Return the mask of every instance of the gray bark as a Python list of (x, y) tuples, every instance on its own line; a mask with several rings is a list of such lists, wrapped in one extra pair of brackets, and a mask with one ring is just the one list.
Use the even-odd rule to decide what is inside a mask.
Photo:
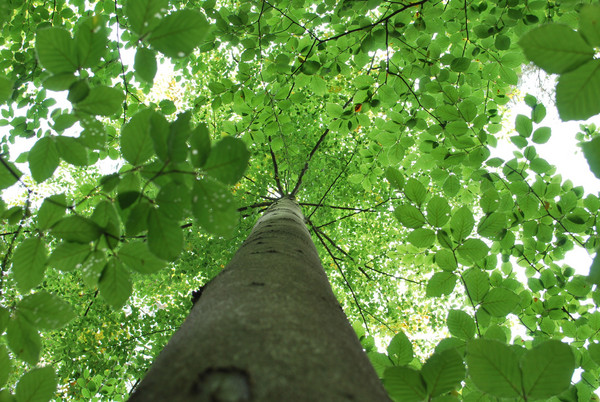
[(332, 291), (298, 204), (291, 200), (283, 198), (271, 206), (257, 222), (251, 233), (226, 268), (206, 286), (187, 319), (160, 354), (130, 400), (135, 401), (357, 401), (389, 401), (388, 397)]

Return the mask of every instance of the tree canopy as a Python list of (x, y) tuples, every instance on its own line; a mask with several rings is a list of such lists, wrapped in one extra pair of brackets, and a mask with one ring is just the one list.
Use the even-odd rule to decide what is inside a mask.
[[(392, 400), (591, 400), (600, 383), (600, 260), (591, 267), (570, 267), (564, 260), (566, 253), (579, 247), (592, 254), (598, 250), (598, 196), (562, 177), (535, 147), (550, 140), (553, 128), (543, 125), (547, 109), (536, 97), (518, 93), (521, 66), (530, 62), (558, 77), (556, 104), (562, 120), (582, 120), (600, 113), (600, 65), (594, 54), (600, 45), (600, 8), (591, 1), (563, 0), (430, 0), (412, 1), (372, 0), (204, 0), (0, 1), (0, 67), (1, 137), (0, 174), (2, 234), (0, 238), (0, 400), (124, 400), (190, 310), (192, 292), (214, 277), (231, 258), (264, 208), (281, 196), (294, 196), (301, 206), (334, 290)], [(595, 125), (582, 125), (578, 140), (584, 155), (595, 175), (600, 177), (600, 137)], [(531, 112), (508, 122), (503, 116), (511, 104), (524, 100)], [(494, 149), (507, 137), (515, 147), (512, 160), (494, 157)]]

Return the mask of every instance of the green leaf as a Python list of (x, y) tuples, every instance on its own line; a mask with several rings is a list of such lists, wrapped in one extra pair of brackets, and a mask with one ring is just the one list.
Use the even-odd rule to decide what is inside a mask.
[(188, 157), (188, 149), (187, 140), (191, 134), (190, 126), (191, 112), (185, 112), (178, 115), (176, 120), (169, 125), (169, 132), (167, 136), (167, 160), (177, 163), (185, 162)]
[(405, 227), (412, 228), (419, 228), (425, 224), (425, 218), (419, 209), (411, 205), (401, 205), (396, 207), (394, 213), (397, 218)]
[(526, 352), (521, 358), (521, 367), (523, 378), (523, 389), (527, 398), (532, 400), (539, 399), (546, 399), (559, 394), (568, 389), (571, 383), (571, 379), (576, 365), (574, 355), (569, 346), (557, 340), (548, 340), (543, 343)]
[(105, 26), (105, 22), (102, 17), (92, 16), (81, 20), (74, 36), (74, 49), (76, 54), (78, 67), (87, 68), (95, 67), (105, 55), (108, 43), (108, 31)]
[(549, 127), (538, 127), (533, 133), (532, 141), (535, 143), (540, 144), (545, 144), (550, 139), (551, 135), (551, 128)]
[(139, 47), (136, 52), (134, 63), (134, 69), (139, 78), (149, 83), (152, 83), (157, 72), (157, 65), (156, 56), (155, 52), (147, 48)]
[(238, 216), (235, 207), (234, 200), (229, 190), (219, 182), (211, 178), (205, 178), (195, 182), (192, 194), (192, 211), (201, 226), (210, 233), (220, 236), (230, 236), (237, 225), (238, 221)]
[(243, 175), (247, 167), (250, 155), (243, 141), (239, 139), (231, 137), (225, 137), (213, 146), (204, 168), (208, 174), (226, 184), (235, 184)]
[(506, 215), (501, 212), (493, 212), (483, 218), (477, 228), (477, 233), (484, 237), (494, 240), (499, 239), (504, 230), (506, 229), (507, 223)]
[(68, 163), (77, 166), (85, 166), (89, 165), (89, 162), (87, 148), (82, 144), (78, 138), (59, 136), (55, 138), (57, 150), (63, 160)]
[(37, 213), (37, 222), (39, 230), (45, 230), (49, 228), (64, 216), (67, 205), (66, 197), (64, 193), (62, 194), (58, 194), (45, 198)]
[(408, 199), (419, 206), (424, 202), (427, 194), (427, 192), (423, 184), (417, 180), (412, 178), (407, 181), (404, 190), (405, 194)]
[(435, 352), (425, 363), (421, 369), (421, 374), (426, 384), (429, 397), (435, 397), (447, 392), (451, 391), (460, 386), (461, 381), (465, 378), (466, 372), (462, 357), (454, 347), (440, 352)]
[(545, 118), (546, 114), (546, 109), (544, 105), (542, 104), (539, 104), (535, 105), (531, 113), (532, 117), (531, 116), (532, 121), (538, 124)]
[(159, 23), (151, 33), (148, 39), (149, 43), (157, 50), (169, 57), (176, 58), (180, 58), (186, 56), (192, 52), (195, 48), (201, 44), (209, 30), (210, 26), (208, 22), (200, 12), (190, 9), (176, 11), (161, 19)]
[(596, 89), (600, 84), (600, 60), (594, 60), (587, 63), (573, 71), (560, 75), (556, 89), (556, 102), (560, 117), (563, 121), (572, 120), (584, 120), (597, 114), (600, 113), (600, 95)]
[(404, 175), (397, 169), (393, 167), (387, 167), (385, 173), (385, 177), (394, 189), (398, 190), (402, 190), (404, 186), (405, 178), (404, 180)]
[(168, 8), (168, 0), (127, 0), (124, 9), (124, 13), (127, 19), (130, 29), (142, 36), (154, 29)]
[(463, 72), (467, 71), (471, 64), (471, 59), (466, 57), (458, 57), (453, 60), (450, 65), (451, 70), (457, 72)]
[(483, 241), (479, 239), (475, 239), (471, 238), (466, 240), (458, 249), (458, 252), (461, 257), (469, 259), (473, 262), (476, 263), (486, 257), (489, 251), (489, 247)]
[(533, 128), (532, 121), (527, 116), (520, 114), (516, 116), (515, 123), (515, 127), (520, 136), (524, 137), (528, 137), (531, 135)]
[(0, 333), (3, 333), (5, 329), (9, 319), (9, 313), (8, 309), (4, 308), (5, 307), (0, 306)]
[(155, 200), (160, 212), (169, 218), (175, 220), (181, 220), (184, 216), (184, 211), (190, 211), (190, 190), (185, 185), (174, 182), (170, 182), (162, 187)]
[(490, 287), (489, 275), (477, 268), (471, 268), (463, 273), (463, 277), (466, 287), (468, 295), (473, 302), (480, 302), (484, 298), (488, 291)]
[(165, 263), (154, 256), (150, 251), (146, 243), (142, 242), (131, 242), (121, 247), (118, 252), (118, 256), (121, 261), (130, 268), (140, 273), (145, 274), (155, 273), (164, 267)]
[(0, 164), (0, 190), (6, 189), (16, 183), (18, 179), (22, 176), (22, 173), (18, 170), (14, 164), (2, 158), (2, 162)]
[(408, 235), (407, 240), (416, 247), (423, 248), (430, 248), (433, 244), (436, 238), (436, 234), (433, 230), (420, 228), (414, 230)]
[(596, 253), (596, 254), (592, 263), (590, 267), (590, 272), (588, 278), (589, 281), (594, 284), (599, 285), (600, 285), (600, 256), (599, 258), (600, 253)]
[(150, 209), (148, 216), (148, 246), (151, 252), (158, 257), (164, 260), (173, 261), (177, 259), (181, 252), (183, 247), (183, 233), (178, 221), (171, 219), (156, 209)]
[(397, 401), (416, 402), (424, 400), (426, 396), (426, 387), (423, 379), (419, 372), (410, 367), (388, 367), (384, 373), (384, 385), (386, 390), (391, 398)]
[(17, 314), (9, 320), (7, 328), (7, 338), (8, 345), (15, 355), (18, 358), (32, 365), (35, 365), (39, 359), (41, 348), (41, 339), (37, 330), (24, 318)]
[(13, 258), (13, 265), (12, 269), (18, 289), (23, 293), (37, 286), (43, 279), (46, 267), (47, 255), (46, 245), (42, 239), (37, 237), (32, 237), (24, 240), (20, 243), (15, 251)]
[(588, 345), (588, 352), (593, 361), (597, 363), (598, 364), (600, 364), (600, 343), (596, 343), (590, 342)]
[(497, 397), (519, 398), (521, 390), (521, 373), (517, 357), (511, 349), (506, 345), (493, 340), (479, 339), (468, 341), (466, 359), (468, 365), (469, 375), (474, 383), (481, 391), (492, 394)]
[(449, 295), (453, 291), (456, 284), (457, 276), (450, 272), (437, 272), (430, 278), (427, 284), (426, 293), (426, 297), (438, 297), (444, 295)]
[(321, 65), (319, 62), (312, 60), (306, 60), (302, 65), (302, 72), (307, 75), (313, 75), (317, 73), (321, 67)]
[(449, 218), (450, 211), (450, 207), (447, 201), (441, 197), (435, 196), (427, 203), (427, 218), (429, 222), (432, 226), (438, 227), (442, 227), (448, 222)]
[(343, 113), (343, 107), (335, 103), (328, 102), (325, 106), (328, 115), (333, 118), (339, 118)]
[(548, 73), (553, 74), (560, 74), (574, 70), (592, 59), (594, 55), (594, 51), (592, 47), (586, 43), (579, 33), (575, 32), (569, 26), (558, 24), (547, 24), (538, 27), (528, 32), (519, 40), (519, 44), (523, 50), (527, 58)]
[(498, 317), (504, 317), (514, 309), (520, 301), (519, 296), (510, 290), (503, 288), (494, 288), (489, 291), (482, 301), (481, 305), (490, 315)]
[(64, 326), (76, 316), (72, 307), (65, 301), (59, 297), (44, 291), (40, 291), (24, 297), (17, 305), (17, 311), (35, 327), (44, 330), (53, 330), (62, 328)]
[(86, 79), (82, 79), (74, 82), (69, 86), (69, 90), (67, 100), (72, 103), (76, 103), (81, 101), (85, 99), (89, 95), (90, 91), (89, 83)]
[(144, 201), (141, 201), (134, 206), (131, 211), (126, 222), (126, 232), (128, 236), (133, 236), (147, 229), (147, 218), (149, 211), (151, 207), (149, 203)]
[(598, 178), (600, 178), (600, 137), (597, 137), (592, 140), (588, 142), (584, 142), (580, 144), (590, 169), (594, 175)]
[(50, 366), (47, 366), (39, 368), (35, 368), (24, 374), (20, 379), (16, 387), (15, 393), (16, 401), (19, 402), (47, 402), (54, 398), (57, 386), (57, 381), (54, 369)]
[(0, 104), (2, 104), (11, 99), (13, 93), (14, 85), (14, 81), (4, 76), (0, 76)]
[(190, 159), (193, 166), (199, 168), (205, 165), (211, 151), (211, 143), (208, 128), (205, 123), (200, 123), (190, 134), (191, 157)]
[(62, 271), (72, 271), (87, 258), (91, 251), (88, 243), (83, 244), (68, 242), (61, 242), (52, 252), (48, 260), (48, 265)]
[(36, 51), (41, 65), (53, 74), (66, 73), (70, 73), (76, 71), (78, 67), (77, 57), (73, 40), (69, 32), (62, 28), (54, 27), (38, 30), (36, 37)]
[(389, 344), (387, 348), (387, 352), (390, 359), (397, 365), (405, 365), (410, 363), (413, 359), (414, 354), (412, 345), (410, 341), (406, 335), (401, 331), (393, 337)]
[(124, 269), (119, 261), (113, 258), (108, 261), (102, 272), (98, 281), (98, 288), (100, 293), (110, 306), (116, 309), (120, 309), (128, 299), (132, 292), (132, 285), (130, 275), (128, 271)]
[(452, 215), (450, 226), (452, 235), (457, 242), (463, 241), (473, 230), (475, 221), (472, 213), (467, 206), (463, 206), (455, 211)]
[(454, 255), (450, 250), (442, 249), (437, 251), (434, 257), (434, 260), (437, 265), (445, 271), (454, 271), (458, 267), (456, 259)]
[(592, 5), (584, 5), (579, 12), (579, 28), (578, 32), (585, 38), (588, 44), (595, 47), (600, 47), (600, 7), (596, 4)]
[(95, 289), (97, 286), (100, 278), (107, 264), (107, 260), (104, 252), (100, 250), (95, 250), (88, 254), (88, 256), (81, 265), (81, 269), (83, 281), (85, 285), (91, 288)]
[(451, 335), (460, 339), (468, 340), (473, 338), (475, 334), (475, 323), (472, 317), (462, 310), (458, 310), (452, 309), (449, 313), (447, 319), (447, 323), (448, 329)]
[(56, 237), (67, 241), (79, 243), (88, 243), (99, 238), (102, 233), (101, 228), (93, 221), (87, 218), (79, 216), (72, 215), (63, 218), (54, 225), (52, 232)]
[(495, 47), (499, 50), (508, 50), (510, 47), (511, 41), (509, 37), (505, 35), (497, 35), (495, 39)]
[(445, 181), (442, 188), (445, 194), (449, 197), (453, 197), (457, 195), (461, 188), (461, 184), (460, 181), (457, 176), (453, 175), (450, 175)]
[(76, 103), (75, 107), (79, 111), (95, 115), (109, 116), (121, 112), (123, 102), (125, 98), (123, 91), (117, 88), (112, 88), (104, 86), (100, 86), (91, 88), (89, 94), (80, 102)]
[(124, 125), (121, 131), (120, 144), (123, 157), (130, 163), (135, 166), (139, 165), (151, 158), (154, 153), (153, 142), (150, 133), (150, 121), (153, 111), (149, 109), (143, 109), (137, 113), (130, 119), (128, 123)]
[(51, 177), (58, 166), (60, 161), (58, 151), (52, 137), (43, 137), (36, 141), (36, 142), (31, 149), (28, 156), (29, 167), (32, 177), (39, 183), (40, 183)]
[(8, 353), (6, 346), (0, 343), (0, 387), (4, 387), (8, 379), (9, 375), (12, 371), (12, 362)]

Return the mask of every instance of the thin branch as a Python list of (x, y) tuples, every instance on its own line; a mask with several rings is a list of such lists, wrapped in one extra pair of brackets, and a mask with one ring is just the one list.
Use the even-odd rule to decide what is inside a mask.
[(304, 175), (308, 169), (310, 161), (327, 135), (331, 131), (328, 127), (323, 133), (311, 151), (299, 176), (296, 184), (294, 188), (290, 194), (293, 197), (295, 197), (300, 187)]
[(307, 221), (313, 229), (316, 235), (325, 249), (332, 259), (334, 264), (338, 269), (344, 281), (348, 287), (360, 314), (364, 324), (367, 332), (370, 334), (370, 330), (363, 312), (362, 308), (359, 303), (358, 299), (354, 290), (347, 278), (338, 262), (338, 259), (334, 256), (332, 252), (327, 245), (321, 235), (314, 226), (311, 221)]
[(320, 43), (328, 42), (329, 41), (336, 40), (342, 37), (350, 34), (356, 32), (372, 28), (384, 22), (386, 22), (396, 15), (408, 9), (409, 8), (418, 6), (422, 5), (429, 0), (422, 0), (417, 2), (408, 4), (386, 16), (381, 18), (377, 21), (373, 23), (369, 24), (365, 26), (349, 30), (343, 33), (321, 40), (320, 39)]

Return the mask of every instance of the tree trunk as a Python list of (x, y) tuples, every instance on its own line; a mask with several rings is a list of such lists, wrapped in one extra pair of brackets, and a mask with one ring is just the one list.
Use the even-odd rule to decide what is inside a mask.
[(389, 401), (388, 397), (333, 293), (297, 203), (289, 199), (281, 199), (271, 206), (257, 222), (249, 236), (225, 269), (204, 287), (201, 295), (186, 320), (160, 354), (132, 397), (131, 401), (309, 401), (313, 402), (346, 401)]

